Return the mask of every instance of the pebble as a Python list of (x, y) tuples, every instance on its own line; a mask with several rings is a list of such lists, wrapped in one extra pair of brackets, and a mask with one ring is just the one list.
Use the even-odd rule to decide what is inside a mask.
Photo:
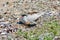
[(1, 35), (7, 35), (7, 33), (6, 32), (2, 32)]
[(60, 40), (60, 36), (56, 36), (52, 39), (55, 40)]
[(4, 21), (4, 18), (2, 18), (1, 20), (0, 18), (0, 22)]

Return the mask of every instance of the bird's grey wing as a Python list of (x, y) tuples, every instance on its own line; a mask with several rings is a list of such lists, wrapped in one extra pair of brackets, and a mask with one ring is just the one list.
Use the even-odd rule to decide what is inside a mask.
[(27, 16), (28, 20), (33, 21), (39, 18), (41, 16), (37, 14), (32, 14), (34, 15), (29, 15)]

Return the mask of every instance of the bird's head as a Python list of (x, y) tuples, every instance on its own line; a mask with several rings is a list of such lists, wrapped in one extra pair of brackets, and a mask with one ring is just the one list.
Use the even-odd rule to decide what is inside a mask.
[(26, 14), (23, 14), (21, 15), (22, 17), (27, 16)]

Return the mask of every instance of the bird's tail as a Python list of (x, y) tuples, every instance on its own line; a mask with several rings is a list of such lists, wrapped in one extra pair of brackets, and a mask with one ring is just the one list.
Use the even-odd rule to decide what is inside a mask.
[(37, 14), (36, 19), (40, 17), (46, 13), (44, 12), (40, 13), (42, 12), (38, 13), (37, 12), (36, 16)]
[(41, 12), (37, 13), (38, 17), (41, 17), (42, 15), (51, 13), (51, 11), (43, 11), (45, 12)]

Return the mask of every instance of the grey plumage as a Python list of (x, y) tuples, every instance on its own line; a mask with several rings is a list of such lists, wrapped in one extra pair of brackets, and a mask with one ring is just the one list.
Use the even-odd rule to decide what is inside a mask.
[(34, 20), (40, 19), (38, 18), (45, 15), (51, 16), (54, 15), (50, 12), (52, 11), (47, 11), (43, 12), (45, 11), (41, 12), (35, 13), (34, 12), (30, 14), (24, 15), (20, 18), (20, 22), (18, 22), (18, 24), (22, 24), (20, 23), (25, 24), (34, 25), (38, 23)]
[(44, 15), (44, 13), (37, 13), (33, 14), (29, 14), (20, 18), (20, 20), (22, 23), (29, 22), (31, 23), (29, 24), (38, 24), (34, 21), (37, 19), (42, 15)]

